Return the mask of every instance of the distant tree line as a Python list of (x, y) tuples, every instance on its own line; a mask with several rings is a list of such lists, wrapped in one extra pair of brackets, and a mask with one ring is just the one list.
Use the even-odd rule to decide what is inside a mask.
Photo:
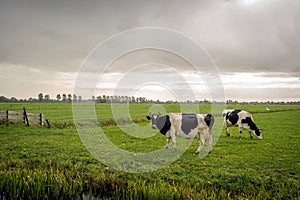
[(14, 97), (8, 98), (4, 96), (0, 96), (0, 102), (57, 102), (70, 103), (73, 101), (81, 100), (81, 96), (77, 97), (77, 95), (73, 94), (57, 94), (55, 99), (52, 99), (49, 94), (43, 95), (43, 93), (39, 93), (37, 97), (38, 98), (29, 97), (31, 98), (25, 99), (18, 99)]
[(64, 94), (66, 93), (61, 94), (57, 94), (55, 98), (51, 98), (49, 94), (44, 95), (43, 93), (39, 93), (36, 99), (31, 97), (27, 99), (18, 99), (14, 97), (8, 98), (4, 96), (0, 96), (0, 102), (56, 102), (67, 103), (85, 101), (93, 101), (97, 103), (147, 103), (162, 102), (159, 100), (155, 100), (157, 101), (150, 100), (145, 97), (137, 97), (131, 96), (133, 97), (125, 96), (111, 96), (107, 95), (97, 96), (93, 96), (89, 99), (83, 99), (82, 96), (78, 96), (75, 94)]
[[(191, 104), (221, 104), (225, 102), (212, 102), (206, 99), (193, 101), (188, 100), (184, 102), (175, 101), (171, 100), (165, 101), (148, 99), (145, 97), (123, 96), (116, 96), (118, 95), (111, 96), (107, 95), (93, 96), (89, 99), (83, 99), (82, 96), (78, 96), (75, 94), (57, 94), (55, 98), (51, 98), (49, 94), (39, 93), (36, 99), (31, 97), (27, 99), (18, 99), (14, 97), (8, 98), (4, 96), (0, 96), (0, 102), (53, 102), (66, 103), (91, 101), (97, 103), (135, 103), (139, 104), (147, 103), (154, 104), (152, 103), (163, 104), (180, 104), (184, 103)], [(274, 105), (278, 104), (285, 105), (300, 105), (300, 101), (291, 101), (287, 102), (281, 101), (266, 101), (262, 102), (258, 101), (245, 102), (241, 102), (234, 100), (228, 100), (226, 102), (228, 104), (246, 104), (244, 105), (251, 104), (266, 104), (270, 105), (274, 104)]]
[(73, 101), (73, 100), (77, 100), (81, 98), (82, 97), (78, 97), (74, 94), (75, 95), (67, 94), (57, 94), (55, 99), (52, 99), (49, 94), (43, 95), (43, 93), (39, 93), (37, 97), (38, 98), (29, 97), (31, 98), (25, 99), (18, 99), (14, 97), (8, 98), (4, 96), (0, 96), (0, 102), (64, 102), (69, 103)]
[(249, 101), (249, 102), (232, 100), (230, 100), (230, 99), (226, 101), (226, 104), (235, 104), (233, 105), (237, 104), (248, 105), (248, 104), (255, 105), (261, 105), (259, 104), (266, 105), (300, 105), (300, 101), (286, 101), (288, 102), (282, 101)]

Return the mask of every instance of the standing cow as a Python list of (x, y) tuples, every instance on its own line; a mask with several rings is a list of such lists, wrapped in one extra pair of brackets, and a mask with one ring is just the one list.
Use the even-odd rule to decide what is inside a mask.
[(196, 137), (200, 139), (200, 143), (198, 148), (195, 153), (198, 154), (205, 143), (205, 141), (208, 141), (208, 152), (210, 153), (212, 150), (212, 134), (211, 130), (214, 123), (214, 117), (209, 114), (192, 114), (174, 113), (170, 113), (167, 115), (161, 116), (160, 113), (156, 114), (152, 114), (148, 113), (150, 114), (146, 117), (148, 120), (152, 120), (152, 129), (160, 129), (161, 134), (165, 135), (167, 139), (166, 142), (166, 150), (167, 148), (171, 137), (173, 144), (173, 150), (176, 151), (176, 135), (188, 139), (193, 139)]
[(233, 126), (237, 126), (239, 127), (240, 139), (242, 136), (242, 130), (243, 128), (249, 131), (250, 137), (251, 139), (252, 137), (251, 131), (258, 139), (262, 139), (262, 135), (259, 128), (257, 128), (257, 127), (252, 116), (249, 112), (242, 110), (224, 110), (222, 114), (224, 119), (224, 123), (226, 128), (226, 135), (230, 137), (230, 133), (228, 131), (228, 127)]

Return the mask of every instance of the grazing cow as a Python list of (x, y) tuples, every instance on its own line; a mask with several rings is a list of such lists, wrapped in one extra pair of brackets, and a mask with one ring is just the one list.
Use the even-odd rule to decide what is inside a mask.
[(249, 112), (242, 110), (224, 110), (222, 114), (223, 118), (224, 118), (224, 122), (226, 129), (226, 135), (230, 137), (230, 133), (228, 131), (228, 127), (233, 126), (237, 126), (239, 127), (240, 139), (242, 136), (242, 130), (243, 128), (249, 131), (250, 137), (251, 139), (252, 137), (251, 131), (258, 139), (262, 139), (262, 135), (260, 131), (262, 129), (257, 128), (257, 127), (252, 116)]
[(200, 143), (198, 148), (195, 153), (198, 154), (206, 141), (208, 140), (208, 152), (210, 153), (212, 150), (212, 135), (211, 130), (214, 123), (214, 117), (210, 114), (192, 114), (174, 113), (170, 113), (167, 115), (161, 116), (161, 113), (156, 114), (152, 114), (148, 113), (150, 114), (146, 118), (151, 121), (152, 118), (152, 129), (160, 129), (161, 134), (165, 135), (167, 139), (166, 142), (166, 149), (168, 149), (168, 145), (171, 137), (173, 145), (173, 151), (177, 150), (176, 149), (176, 135), (188, 139), (193, 139), (196, 137), (200, 139)]

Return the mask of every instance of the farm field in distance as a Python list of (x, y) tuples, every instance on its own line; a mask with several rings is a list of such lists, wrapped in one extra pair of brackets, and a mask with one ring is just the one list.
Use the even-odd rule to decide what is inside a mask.
[[(43, 113), (50, 123), (52, 128), (33, 126), (27, 127), (23, 125), (0, 125), (0, 197), (8, 199), (44, 199), (98, 197), (102, 199), (242, 199), (300, 199), (300, 193), (300, 106), (294, 105), (267, 105), (269, 111), (266, 110), (266, 105), (225, 105), (229, 109), (244, 109), (251, 112), (258, 127), (262, 128), (263, 140), (250, 139), (248, 133), (244, 130), (242, 139), (239, 138), (238, 128), (229, 128), (232, 137), (227, 137), (223, 128), (211, 154), (201, 159), (194, 153), (200, 141), (195, 139), (185, 153), (177, 160), (170, 165), (156, 171), (144, 173), (128, 173), (115, 170), (103, 164), (97, 160), (86, 150), (79, 137), (73, 121), (72, 104), (54, 103), (0, 103), (0, 110), (22, 111), (24, 106), (29, 113)], [(145, 152), (158, 149), (165, 145), (165, 137), (158, 133), (149, 138), (143, 139), (127, 135), (114, 123), (110, 104), (96, 104), (96, 113), (106, 135), (117, 146), (129, 151)], [(142, 127), (150, 125), (145, 117), (151, 109), (156, 110), (162, 108), (167, 112), (180, 112), (180, 104), (162, 104), (158, 106), (147, 104), (129, 104), (130, 115), (134, 122)], [(221, 112), (216, 117), (216, 123), (213, 131), (222, 128)], [(200, 111), (204, 113), (211, 113), (211, 106), (199, 104)], [(154, 133), (158, 132), (149, 128), (149, 132)]]

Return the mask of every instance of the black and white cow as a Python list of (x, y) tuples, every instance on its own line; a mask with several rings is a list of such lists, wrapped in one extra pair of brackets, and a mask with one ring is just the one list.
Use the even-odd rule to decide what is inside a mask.
[(239, 127), (240, 139), (242, 136), (242, 129), (245, 129), (249, 131), (250, 137), (251, 139), (252, 137), (251, 131), (258, 139), (262, 139), (262, 135), (260, 130), (256, 125), (252, 116), (249, 112), (242, 110), (224, 110), (222, 114), (223, 118), (224, 118), (224, 122), (226, 129), (226, 135), (230, 137), (230, 133), (228, 131), (228, 127), (233, 126), (237, 126)]
[(200, 143), (198, 148), (195, 153), (198, 154), (207, 140), (208, 142), (208, 152), (210, 153), (212, 150), (212, 134), (211, 130), (214, 123), (214, 117), (210, 114), (192, 114), (174, 113), (170, 113), (167, 115), (161, 116), (160, 113), (156, 114), (152, 114), (148, 113), (150, 114), (146, 117), (148, 120), (152, 120), (152, 129), (159, 129), (161, 134), (165, 135), (167, 139), (166, 142), (166, 148), (167, 150), (170, 139), (172, 139), (173, 145), (173, 150), (176, 151), (176, 135), (188, 139), (193, 139), (196, 137), (200, 139)]

